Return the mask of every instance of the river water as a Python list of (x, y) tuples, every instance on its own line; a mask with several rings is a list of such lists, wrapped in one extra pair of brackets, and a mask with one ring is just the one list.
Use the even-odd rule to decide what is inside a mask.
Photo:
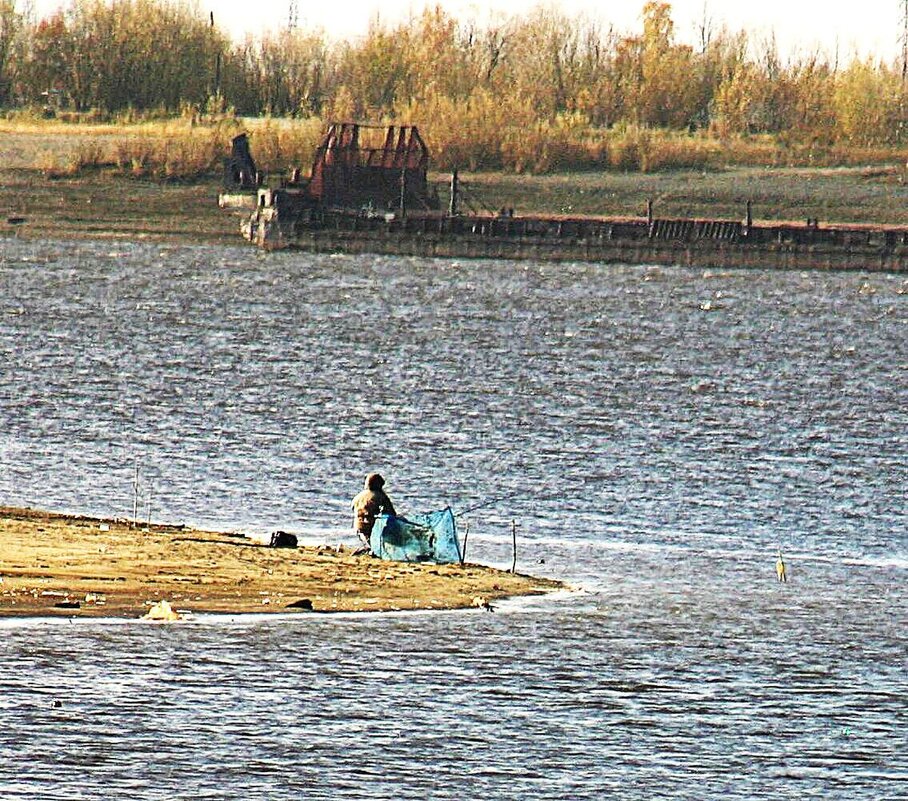
[[(510, 566), (512, 521), (517, 522), (518, 570), (567, 580), (576, 591), (474, 611), (352, 616), (204, 616), (169, 627), (117, 620), (0, 622), (0, 790), (3, 799), (148, 798), (628, 799), (783, 798), (895, 799), (908, 797), (908, 503), (908, 284), (903, 276), (431, 260), (263, 253), (251, 249), (6, 240), (0, 243), (0, 503), (110, 516), (132, 516), (137, 470), (140, 516), (262, 535), (281, 527), (313, 542), (350, 543), (348, 503), (369, 470), (381, 470), (400, 512), (488, 505), (459, 517), (471, 561)], [(775, 580), (777, 550), (788, 564), (789, 582)]]

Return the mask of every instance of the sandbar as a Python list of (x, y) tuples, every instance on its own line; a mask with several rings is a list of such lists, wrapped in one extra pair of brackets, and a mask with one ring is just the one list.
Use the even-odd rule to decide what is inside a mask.
[(385, 561), (367, 554), (354, 555), (350, 547), (314, 546), (275, 549), (244, 534), (201, 530), (180, 525), (78, 516), (32, 509), (0, 507), (0, 616), (51, 616), (140, 618), (153, 606), (164, 600), (180, 613), (313, 613), (490, 607), (493, 602), (507, 597), (545, 594), (565, 588), (561, 582), (470, 563), (447, 565)]

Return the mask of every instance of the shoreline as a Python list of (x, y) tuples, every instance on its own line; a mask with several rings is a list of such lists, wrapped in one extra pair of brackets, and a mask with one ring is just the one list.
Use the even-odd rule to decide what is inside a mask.
[(130, 521), (0, 506), (0, 618), (43, 617), (141, 618), (164, 600), (179, 614), (204, 614), (373, 612), (488, 608), (491, 603), (508, 597), (542, 595), (568, 588), (561, 582), (474, 564), (443, 565), (384, 561), (368, 555), (354, 556), (349, 548), (325, 546), (273, 548), (238, 533), (217, 532), (177, 525), (155, 523), (132, 526)]
[[(714, 172), (679, 170), (655, 173), (556, 173), (539, 177), (498, 173), (463, 173), (462, 183), (476, 193), (489, 208), (513, 207), (517, 198), (519, 217), (546, 215), (636, 219), (645, 212), (647, 199), (654, 200), (653, 212), (658, 219), (743, 219), (746, 201), (753, 199), (755, 219), (765, 224), (802, 225), (806, 217), (817, 220), (821, 229), (842, 227), (908, 227), (908, 207), (898, 201), (906, 192), (895, 172), (880, 168), (809, 168), (769, 169), (730, 166)], [(220, 209), (217, 196), (225, 190), (218, 175), (183, 181), (131, 178), (98, 168), (76, 176), (50, 177), (32, 164), (37, 160), (27, 135), (19, 135), (21, 157), (0, 168), (0, 239), (121, 241), (247, 248), (251, 258), (259, 258), (259, 250), (243, 239), (239, 227), (250, 212)], [(446, 175), (430, 173), (430, 181), (444, 189)], [(65, 142), (69, 150), (79, 146), (78, 135)]]

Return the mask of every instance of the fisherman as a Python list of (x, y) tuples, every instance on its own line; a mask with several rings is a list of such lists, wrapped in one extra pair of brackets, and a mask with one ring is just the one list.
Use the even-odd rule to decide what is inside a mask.
[(353, 525), (357, 535), (362, 543), (362, 548), (357, 549), (357, 553), (362, 553), (370, 548), (370, 537), (377, 516), (382, 513), (396, 515), (395, 510), (390, 498), (383, 490), (385, 482), (382, 476), (377, 473), (369, 473), (365, 479), (365, 488), (352, 500), (352, 507), (354, 511)]

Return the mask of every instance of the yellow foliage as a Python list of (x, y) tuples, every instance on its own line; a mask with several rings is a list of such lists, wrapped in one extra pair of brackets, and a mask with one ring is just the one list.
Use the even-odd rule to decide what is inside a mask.
[(838, 135), (842, 140), (859, 145), (870, 145), (896, 142), (901, 134), (902, 112), (906, 102), (904, 87), (895, 75), (875, 67), (869, 61), (861, 62), (856, 61), (838, 75), (833, 94), (833, 104)]

